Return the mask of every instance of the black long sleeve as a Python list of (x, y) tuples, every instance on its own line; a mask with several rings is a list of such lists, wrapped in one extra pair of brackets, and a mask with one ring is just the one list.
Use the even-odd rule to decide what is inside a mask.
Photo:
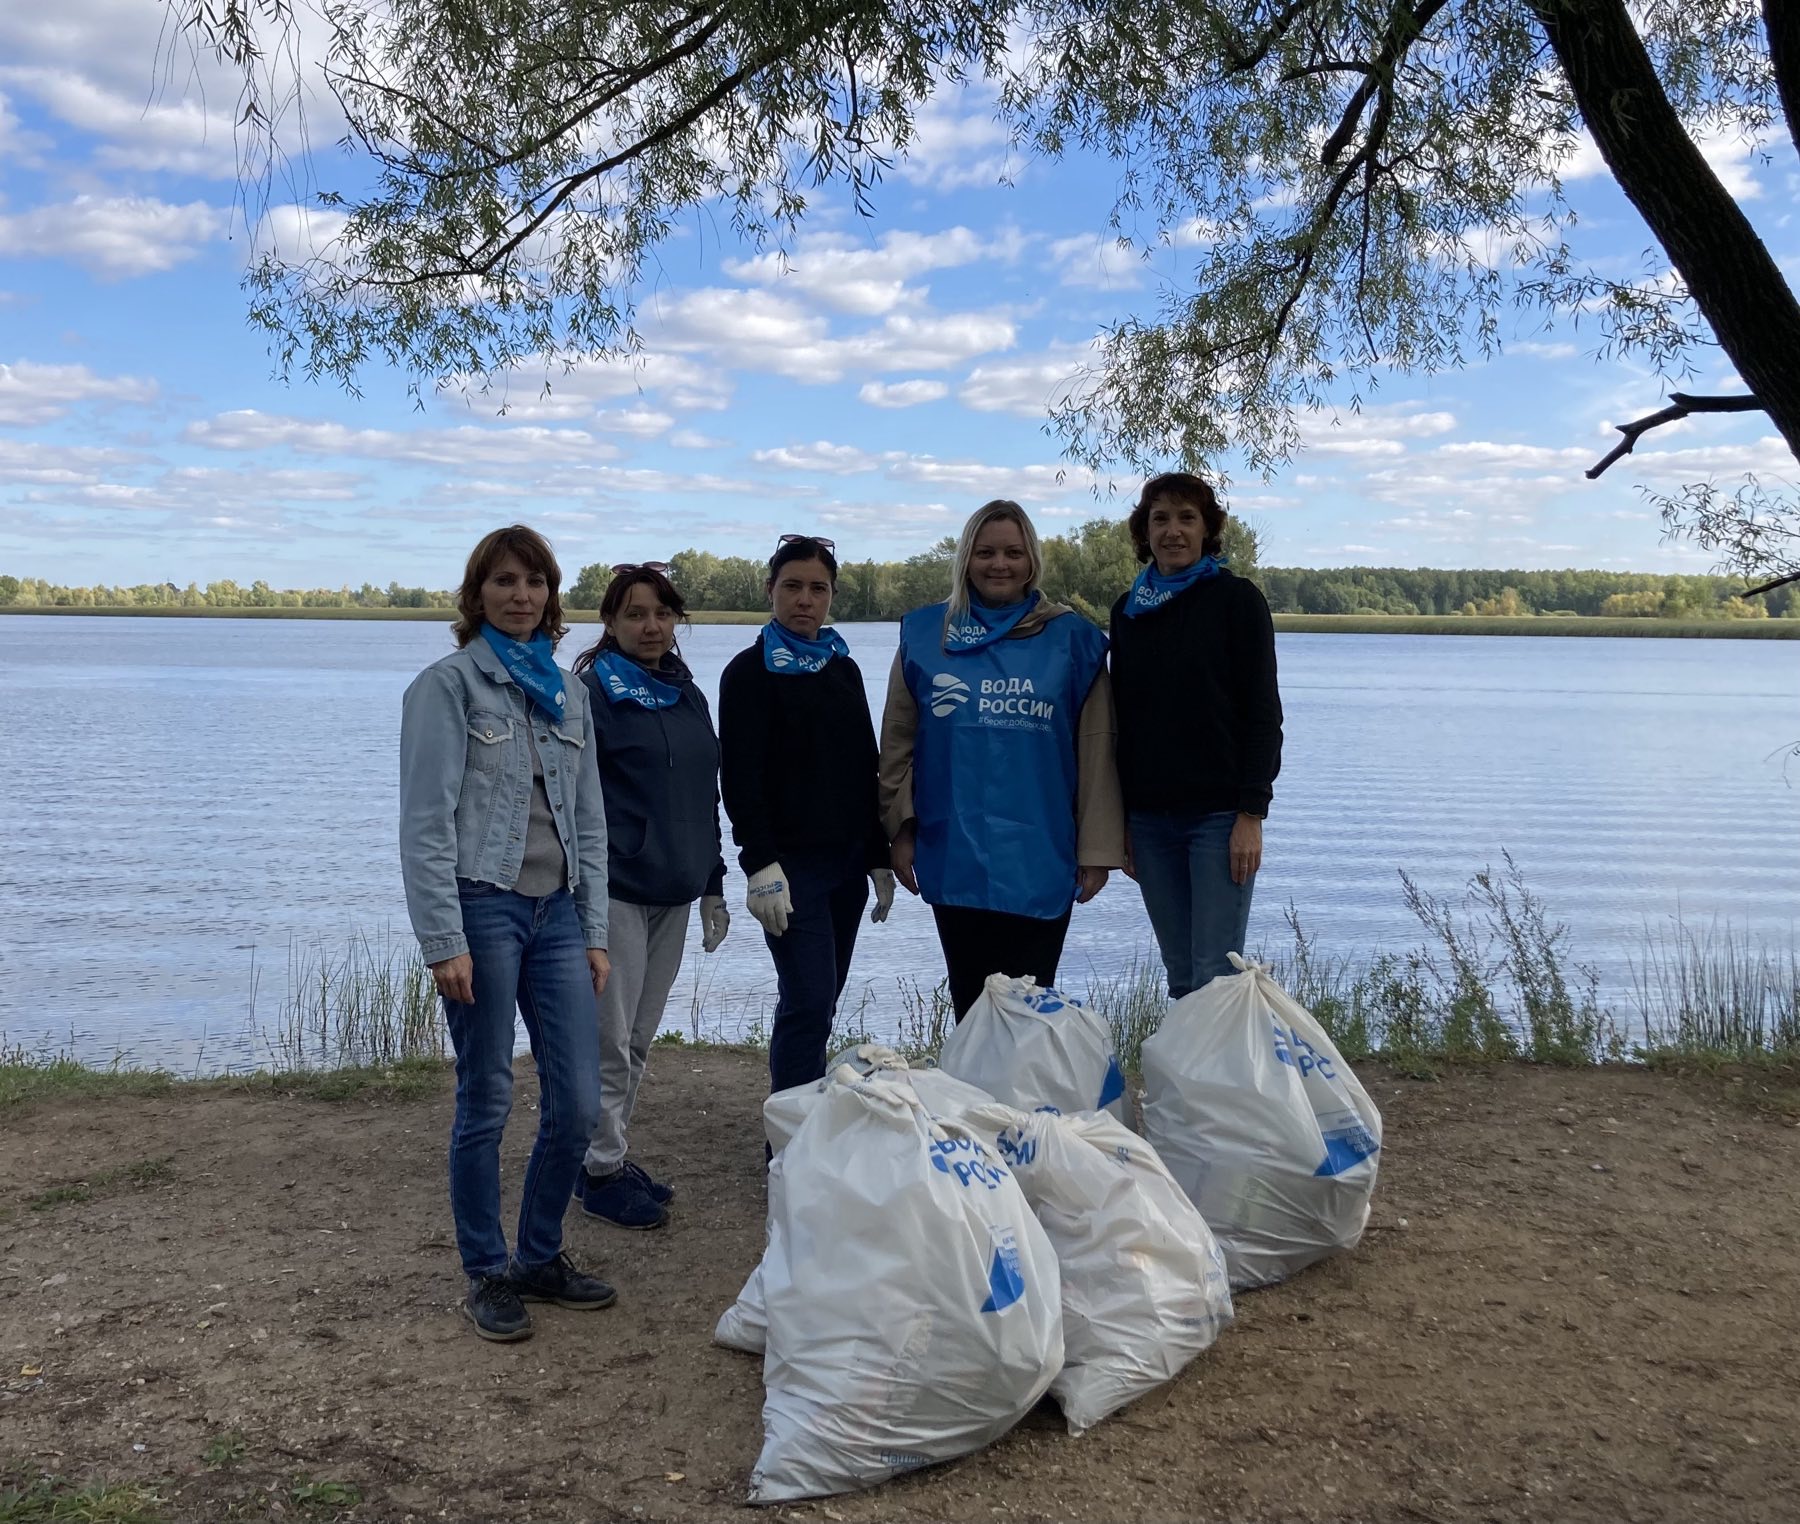
[(1112, 675), (1118, 719), (1118, 767), (1126, 809), (1156, 812), (1229, 811), (1266, 815), (1281, 762), (1283, 712), (1279, 695), (1273, 625), (1267, 602), (1255, 585), (1227, 573), (1195, 584), (1160, 608), (1127, 619), (1121, 598), (1112, 611)]
[(880, 825), (877, 797), (877, 746), (862, 676), (853, 658), (838, 656), (814, 674), (773, 674), (765, 668), (760, 641), (732, 659), (722, 675), (719, 692), (722, 797), (745, 874), (754, 873), (791, 850), (838, 849), (857, 841), (865, 842), (869, 867), (888, 865), (888, 841)]

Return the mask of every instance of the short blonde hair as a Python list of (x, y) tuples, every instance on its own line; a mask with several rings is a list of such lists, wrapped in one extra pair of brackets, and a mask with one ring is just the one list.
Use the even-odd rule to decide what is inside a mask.
[(968, 574), (977, 538), (984, 528), (995, 521), (1010, 521), (1018, 526), (1025, 544), (1030, 567), (1026, 593), (1037, 587), (1042, 580), (1044, 568), (1042, 549), (1037, 532), (1021, 505), (1011, 500), (997, 499), (987, 503), (972, 515), (961, 531), (952, 565), (952, 580), (947, 619), (952, 623), (960, 622), (967, 614), (970, 600)]

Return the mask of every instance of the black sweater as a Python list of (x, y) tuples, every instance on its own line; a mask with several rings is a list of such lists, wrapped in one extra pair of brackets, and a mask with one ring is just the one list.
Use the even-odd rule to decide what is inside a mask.
[(612, 701), (592, 669), (581, 674), (590, 694), (596, 741), (595, 750), (607, 820), (609, 853), (609, 897), (633, 904), (667, 906), (689, 903), (702, 895), (721, 895), (724, 870), (717, 810), (719, 750), (706, 700), (679, 656), (666, 654), (654, 675), (682, 692), (679, 704), (653, 711), (629, 700)]
[(1283, 713), (1278, 690), (1273, 625), (1266, 601), (1255, 585), (1228, 572), (1197, 582), (1159, 608), (1128, 619), (1122, 596), (1111, 610), (1111, 668), (1118, 723), (1118, 768), (1126, 809), (1156, 813), (1237, 811), (1266, 815), (1280, 764)]
[(746, 875), (797, 851), (850, 851), (857, 840), (864, 843), (866, 867), (888, 867), (890, 846), (880, 824), (877, 793), (877, 745), (862, 674), (852, 658), (838, 655), (816, 674), (776, 674), (766, 670), (761, 639), (731, 660), (722, 675), (719, 692), (722, 797)]

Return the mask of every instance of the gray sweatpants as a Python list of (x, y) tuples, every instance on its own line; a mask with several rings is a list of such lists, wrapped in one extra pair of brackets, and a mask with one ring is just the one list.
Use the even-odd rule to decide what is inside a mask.
[(598, 1004), (602, 1098), (601, 1115), (584, 1158), (585, 1169), (596, 1175), (611, 1174), (621, 1166), (628, 1152), (627, 1130), (650, 1047), (660, 1025), (666, 1001), (680, 967), (691, 905), (652, 907), (609, 898), (608, 942), (611, 973)]

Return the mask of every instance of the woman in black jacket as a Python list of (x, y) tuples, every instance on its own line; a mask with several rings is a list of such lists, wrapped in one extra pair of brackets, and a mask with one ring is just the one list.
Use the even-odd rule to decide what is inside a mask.
[(771, 561), (766, 589), (774, 614), (754, 644), (728, 663), (719, 689), (723, 800), (749, 883), (745, 903), (763, 929), (778, 974), (778, 996), (769, 1045), (772, 1091), (803, 1084), (823, 1076), (832, 1019), (845, 982), (871, 878), (877, 900), (870, 921), (885, 921), (893, 900), (894, 878), (877, 805), (877, 745), (862, 675), (839, 632), (824, 627), (838, 578), (833, 542), (813, 536), (784, 535)]
[(665, 1223), (674, 1188), (655, 1180), (628, 1155), (627, 1130), (648, 1054), (681, 962), (691, 905), (699, 899), (704, 951), (713, 952), (728, 932), (718, 811), (719, 748), (706, 701), (678, 651), (675, 630), (685, 615), (685, 603), (660, 563), (617, 566), (600, 603), (603, 638), (573, 664), (589, 691), (609, 843), (609, 918), (613, 974), (599, 1005), (602, 1106), (575, 1189), (586, 1214), (621, 1227), (650, 1230)]
[(1266, 601), (1255, 585), (1231, 575), (1221, 553), (1226, 514), (1208, 483), (1188, 473), (1167, 473), (1147, 482), (1127, 522), (1139, 560), (1150, 563), (1111, 610), (1112, 674), (1118, 726), (1118, 768), (1130, 835), (1131, 872), (1141, 889), (1167, 971), (1171, 997), (1179, 998), (1229, 970), (1228, 952), (1243, 952), (1254, 882), (1262, 857), (1262, 830), (1280, 763), (1282, 724), (1272, 620)]

